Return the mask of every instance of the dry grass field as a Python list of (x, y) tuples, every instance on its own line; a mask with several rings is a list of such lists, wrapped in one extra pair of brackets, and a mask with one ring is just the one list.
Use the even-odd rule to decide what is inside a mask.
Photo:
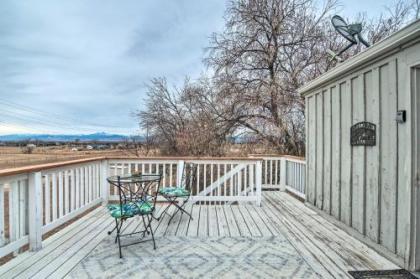
[[(30, 155), (25, 152), (25, 148), (5, 146), (0, 146), (0, 170), (4, 169), (42, 164), (72, 160), (94, 157), (107, 156), (146, 156), (146, 152), (145, 150), (138, 150), (125, 148), (121, 149), (90, 150), (82, 149), (78, 151), (73, 151), (71, 146), (62, 145), (60, 146), (35, 147)], [(262, 145), (254, 144), (231, 144), (225, 146), (225, 156), (243, 157), (249, 154), (273, 154), (277, 152), (275, 150), (271, 150)], [(156, 156), (163, 155), (168, 156), (168, 154), (161, 154), (160, 149), (152, 149), (147, 152), (148, 156)]]
[(31, 154), (26, 154), (20, 147), (8, 147), (2, 146), (0, 149), (0, 169), (3, 169), (41, 164), (85, 158), (103, 156), (120, 156), (129, 155), (133, 156), (133, 152), (129, 150), (119, 150), (119, 149), (79, 151), (72, 151), (71, 148), (63, 146), (43, 147), (36, 147)]

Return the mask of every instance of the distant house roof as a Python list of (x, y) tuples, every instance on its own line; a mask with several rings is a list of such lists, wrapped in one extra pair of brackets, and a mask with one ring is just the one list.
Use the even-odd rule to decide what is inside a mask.
[(344, 62), (339, 64), (334, 68), (303, 86), (297, 91), (303, 96), (304, 96), (322, 87), (327, 83), (333, 80), (339, 79), (342, 76), (356, 71), (368, 63), (384, 55), (392, 54), (393, 51), (398, 51), (405, 45), (409, 44), (414, 41), (420, 41), (420, 20), (417, 20), (412, 23), (379, 42), (362, 52), (349, 59)]

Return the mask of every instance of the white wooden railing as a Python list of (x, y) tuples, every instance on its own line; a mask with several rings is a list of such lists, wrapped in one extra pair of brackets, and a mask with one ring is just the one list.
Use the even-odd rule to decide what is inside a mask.
[(285, 172), (286, 170), (284, 181), (285, 179), (285, 185), (286, 190), (290, 192), (304, 200), (306, 199), (306, 164), (304, 160), (290, 157), (285, 157)]
[(41, 209), (43, 213), (42, 226), (42, 232), (46, 233), (68, 221), (75, 216), (96, 205), (102, 201), (101, 189), (100, 185), (101, 181), (101, 160), (51, 169), (40, 172), (42, 177), (41, 181), (42, 203)]
[(267, 155), (251, 155), (251, 157), (258, 157), (263, 159), (262, 164), (262, 189), (275, 189), (283, 191), (287, 190), (305, 201), (306, 189), (305, 183), (306, 179), (306, 163), (302, 158), (291, 156)]
[(100, 191), (102, 161), (97, 159), (83, 159), (78, 161), (44, 165), (0, 171), (0, 257), (16, 252), (28, 243), (31, 250), (39, 250), (42, 246), (42, 236), (99, 203), (103, 200)]
[(219, 204), (238, 202), (254, 202), (260, 206), (262, 196), (261, 192), (263, 188), (286, 190), (305, 198), (305, 162), (295, 158), (284, 156), (253, 156), (248, 158), (99, 158), (83, 159), (60, 163), (56, 163), (4, 170), (0, 171), (0, 258), (12, 253), (17, 254), (24, 246), (29, 244), (29, 250), (39, 250), (42, 246), (42, 237), (47, 233), (99, 204), (118, 199), (115, 187), (109, 185), (106, 180), (108, 176), (135, 172), (164, 174), (162, 181), (163, 186), (175, 185), (180, 183), (183, 168), (185, 164), (198, 164), (197, 178), (192, 186), (191, 202)]
[[(261, 202), (261, 160), (249, 159), (218, 159), (189, 159), (183, 160), (167, 159), (161, 160), (151, 159), (128, 159), (111, 160), (108, 162), (110, 175), (126, 174), (139, 171), (146, 173), (164, 174), (162, 180), (162, 186), (172, 186), (180, 183), (184, 164), (197, 164), (197, 171), (195, 185), (191, 185), (192, 195), (190, 200), (196, 202), (214, 202), (253, 201), (259, 206)], [(114, 200), (118, 199), (117, 193), (115, 187), (109, 187), (109, 199)]]

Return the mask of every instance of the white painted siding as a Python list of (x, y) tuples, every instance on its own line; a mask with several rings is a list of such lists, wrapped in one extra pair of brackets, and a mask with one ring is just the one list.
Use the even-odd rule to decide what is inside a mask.
[[(336, 218), (370, 240), (394, 255), (408, 266), (410, 245), (411, 208), (411, 193), (416, 172), (412, 171), (413, 161), (413, 138), (417, 139), (417, 135), (412, 135), (413, 119), (411, 119), (411, 87), (410, 72), (412, 67), (420, 64), (420, 42), (417, 43), (355, 69), (349, 69), (348, 73), (333, 78), (325, 84), (305, 93), (307, 108), (307, 182), (308, 202)], [(367, 121), (376, 124), (376, 134), (377, 138), (375, 146), (350, 146), (350, 129), (352, 125), (362, 121)], [(394, 120), (398, 110), (407, 110), (407, 123), (399, 124)]]

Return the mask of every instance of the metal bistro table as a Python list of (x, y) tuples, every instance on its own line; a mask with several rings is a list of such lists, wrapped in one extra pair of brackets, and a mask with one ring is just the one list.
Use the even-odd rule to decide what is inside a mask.
[[(161, 174), (128, 174), (124, 175), (116, 175), (107, 178), (107, 181), (118, 189), (119, 200), (119, 204), (107, 205), (111, 215), (115, 220), (115, 226), (112, 230), (108, 232), (109, 236), (116, 229), (117, 233), (115, 240), (119, 247), (120, 258), (122, 257), (121, 248), (131, 245), (136, 244), (150, 240), (151, 239), (144, 239), (146, 235), (151, 234), (153, 242), (154, 249), (156, 249), (155, 241), (153, 231), (151, 225), (153, 219), (156, 219), (153, 215), (155, 210), (157, 197), (162, 176)], [(145, 229), (126, 234), (121, 234), (122, 227), (126, 220), (136, 216), (141, 216)], [(133, 235), (135, 234), (141, 234), (140, 240), (136, 242), (127, 244), (121, 245), (120, 237)]]

